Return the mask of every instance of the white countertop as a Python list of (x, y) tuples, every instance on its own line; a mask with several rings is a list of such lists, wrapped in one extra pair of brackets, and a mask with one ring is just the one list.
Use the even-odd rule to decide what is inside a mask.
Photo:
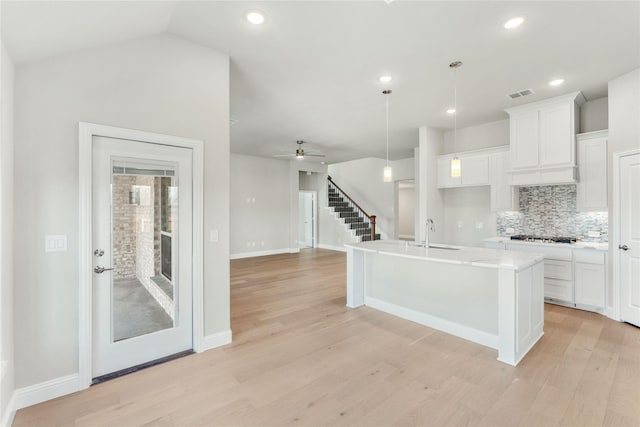
[(586, 242), (578, 241), (572, 244), (566, 243), (554, 243), (532, 242), (517, 240), (511, 240), (510, 237), (493, 237), (484, 239), (485, 242), (489, 242), (508, 243), (517, 245), (540, 246), (577, 249), (594, 249), (602, 251), (608, 251), (609, 244), (606, 242), (602, 243), (596, 242)]
[(381, 254), (421, 260), (498, 269), (520, 270), (544, 260), (544, 254), (483, 248), (433, 244), (434, 245), (455, 248), (460, 250), (429, 248), (415, 246), (413, 242), (394, 240), (378, 240), (352, 244), (345, 244), (346, 247), (367, 252), (373, 252)]

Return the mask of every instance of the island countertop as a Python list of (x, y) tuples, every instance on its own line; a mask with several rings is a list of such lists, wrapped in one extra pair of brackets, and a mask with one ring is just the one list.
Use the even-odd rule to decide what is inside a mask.
[(391, 256), (462, 265), (519, 271), (539, 262), (544, 259), (544, 254), (504, 250), (436, 244), (431, 244), (438, 247), (431, 247), (427, 250), (424, 246), (417, 246), (412, 242), (396, 240), (378, 240), (352, 244), (345, 244), (346, 247), (366, 252), (373, 252)]

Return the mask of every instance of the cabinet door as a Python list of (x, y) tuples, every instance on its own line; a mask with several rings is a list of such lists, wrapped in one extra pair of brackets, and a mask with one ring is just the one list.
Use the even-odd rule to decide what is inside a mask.
[(538, 141), (539, 121), (538, 110), (528, 112), (514, 113), (510, 116), (510, 140), (511, 168), (516, 169), (535, 168), (539, 165)]
[(481, 155), (477, 155), (461, 157), (461, 183), (466, 186), (481, 185), (489, 185), (489, 157), (486, 153)]
[(595, 138), (579, 141), (578, 144), (578, 167), (579, 181), (577, 185), (577, 209), (580, 211), (606, 211), (608, 206), (607, 199), (607, 138)]
[(452, 156), (442, 156), (438, 157), (437, 166), (437, 180), (438, 188), (457, 187), (461, 186), (461, 178), (459, 177), (455, 178), (451, 177), (451, 170), (450, 163)]
[(540, 109), (540, 138), (539, 142), (540, 152), (540, 167), (555, 166), (570, 166), (575, 164), (575, 147), (574, 132), (572, 128), (573, 121), (571, 116), (572, 110), (569, 103), (559, 105)]
[(604, 265), (592, 264), (577, 262), (575, 264), (575, 304), (581, 304), (591, 306), (597, 308), (604, 308), (605, 300), (605, 272)]
[(500, 153), (496, 153), (491, 156), (491, 166), (490, 177), (491, 187), (490, 191), (491, 199), (491, 211), (509, 211), (518, 210), (518, 190), (511, 185), (511, 176), (508, 172), (509, 168), (509, 152), (504, 152)]

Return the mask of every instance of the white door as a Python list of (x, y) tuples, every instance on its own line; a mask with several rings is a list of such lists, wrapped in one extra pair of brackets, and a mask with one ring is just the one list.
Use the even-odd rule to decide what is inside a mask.
[(92, 318), (92, 377), (94, 378), (187, 350), (192, 348), (192, 149), (93, 136), (92, 211), (92, 240), (94, 255)]
[(315, 201), (314, 199), (315, 193), (306, 191), (299, 191), (299, 246), (302, 248), (310, 248), (314, 247), (314, 223), (315, 219), (314, 210)]
[(640, 326), (640, 153), (620, 157), (619, 168), (619, 206), (620, 218), (619, 261), (620, 293), (620, 312), (621, 320)]

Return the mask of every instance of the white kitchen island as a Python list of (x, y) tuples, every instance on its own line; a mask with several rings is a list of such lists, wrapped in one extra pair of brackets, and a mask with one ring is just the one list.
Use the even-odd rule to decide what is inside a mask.
[(543, 335), (544, 311), (543, 280), (543, 254), (469, 247), (448, 247), (453, 249), (424, 248), (402, 241), (384, 240), (345, 245), (347, 249), (347, 306), (353, 308), (365, 305), (460, 337), (498, 350), (498, 360), (513, 365), (518, 363)]

